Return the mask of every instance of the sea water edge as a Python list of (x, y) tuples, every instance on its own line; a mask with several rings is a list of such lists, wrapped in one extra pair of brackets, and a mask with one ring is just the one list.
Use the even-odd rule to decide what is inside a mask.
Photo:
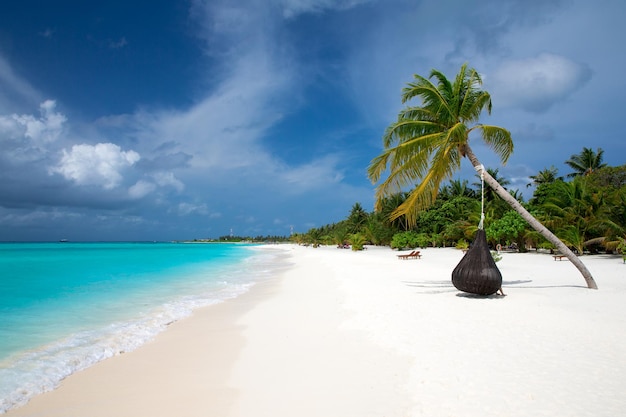
[[(253, 285), (276, 275), (279, 270), (288, 266), (288, 258), (284, 250), (271, 250), (271, 246), (245, 245), (233, 245), (233, 251), (220, 262), (200, 262), (174, 267), (164, 275), (178, 275), (180, 280), (166, 280), (161, 284), (158, 279), (151, 287), (143, 288), (129, 295), (129, 299), (116, 305), (115, 300), (104, 309), (97, 305), (97, 311), (79, 310), (80, 314), (92, 314), (108, 316), (89, 327), (78, 329), (65, 329), (66, 335), (40, 346), (33, 346), (13, 353), (0, 361), (0, 414), (24, 404), (35, 395), (55, 389), (64, 378), (108, 358), (133, 350), (152, 339), (170, 324), (190, 315), (194, 309), (218, 303), (238, 296), (246, 292)], [(160, 274), (158, 270), (146, 273), (151, 279)], [(212, 245), (201, 243), (191, 243), (187, 245)]]

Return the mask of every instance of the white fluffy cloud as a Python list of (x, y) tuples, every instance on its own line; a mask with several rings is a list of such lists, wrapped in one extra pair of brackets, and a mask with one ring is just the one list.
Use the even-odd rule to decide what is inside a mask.
[(63, 126), (67, 119), (63, 114), (55, 111), (57, 103), (53, 100), (47, 100), (40, 104), (40, 117), (36, 117), (32, 115), (24, 114), (20, 115), (14, 114), (7, 116), (0, 115), (0, 133), (2, 133), (2, 137), (13, 139), (25, 139), (37, 145), (41, 145), (55, 141), (62, 132)]
[[(117, 187), (123, 179), (121, 171), (124, 169), (133, 165), (140, 159), (140, 155), (136, 152), (132, 150), (123, 152), (119, 146), (111, 143), (99, 143), (95, 145), (81, 144), (72, 146), (70, 151), (63, 150), (63, 155), (58, 165), (50, 169), (50, 173), (58, 173), (80, 185), (95, 185), (100, 186), (106, 189), (111, 189)], [(135, 189), (135, 193), (141, 192), (141, 186)]]
[(138, 181), (128, 189), (129, 196), (133, 199), (138, 199), (142, 198), (156, 190), (159, 187), (170, 187), (175, 189), (179, 192), (184, 191), (184, 185), (180, 180), (176, 178), (174, 174), (170, 172), (158, 172), (150, 175), (150, 176), (154, 182), (145, 180), (143, 179)]
[(139, 199), (147, 195), (152, 192), (156, 189), (156, 185), (150, 182), (144, 180), (140, 180), (128, 189), (128, 193), (131, 198), (135, 199)]
[(574, 62), (565, 57), (553, 54), (544, 53), (533, 58), (504, 62), (496, 71), (491, 78), (486, 77), (486, 83), (490, 84), (488, 89), (497, 100), (498, 104), (514, 107), (519, 107), (532, 112), (542, 112), (550, 108), (553, 104), (566, 98), (585, 84), (591, 77), (591, 71), (587, 66)]
[(175, 188), (179, 192), (183, 191), (185, 185), (178, 179), (175, 176), (172, 172), (158, 172), (152, 175), (152, 176), (157, 184), (160, 186), (165, 187), (169, 186)]

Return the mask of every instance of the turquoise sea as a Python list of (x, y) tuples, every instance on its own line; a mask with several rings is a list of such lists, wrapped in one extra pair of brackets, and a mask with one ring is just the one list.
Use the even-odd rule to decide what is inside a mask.
[(149, 340), (171, 323), (189, 315), (194, 308), (210, 305), (240, 295), (256, 282), (271, 277), (284, 260), (280, 251), (255, 250), (254, 246), (230, 244), (156, 243), (0, 243), (0, 414), (25, 402), (35, 394), (54, 389), (64, 377), (109, 357), (132, 350)]

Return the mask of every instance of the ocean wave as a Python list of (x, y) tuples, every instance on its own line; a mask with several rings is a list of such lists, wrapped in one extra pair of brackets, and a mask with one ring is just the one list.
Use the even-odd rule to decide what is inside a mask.
[(132, 319), (114, 322), (102, 327), (75, 333), (70, 336), (36, 349), (14, 355), (0, 363), (0, 414), (6, 413), (10, 409), (24, 405), (35, 395), (57, 388), (62, 380), (74, 373), (85, 369), (103, 360), (137, 349), (163, 331), (171, 324), (192, 314), (193, 310), (221, 302), (238, 296), (246, 292), (254, 284), (272, 276), (288, 264), (277, 259), (283, 252), (265, 251), (255, 251), (253, 255), (231, 265), (228, 270), (222, 270), (218, 278), (212, 281), (212, 286), (199, 294), (179, 296), (174, 299)]

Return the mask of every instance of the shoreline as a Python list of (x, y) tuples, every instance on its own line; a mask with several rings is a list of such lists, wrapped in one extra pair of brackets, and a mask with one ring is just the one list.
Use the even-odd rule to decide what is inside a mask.
[(268, 416), (430, 416), (615, 416), (626, 410), (625, 383), (626, 361), (621, 350), (626, 342), (625, 327), (626, 268), (621, 257), (598, 255), (582, 258), (601, 288), (593, 291), (584, 288), (584, 281), (571, 262), (555, 262), (548, 254), (504, 254), (499, 264), (507, 297), (476, 298), (459, 292), (450, 283), (450, 273), (463, 254), (452, 248), (422, 250), (422, 259), (399, 261), (391, 249), (371, 247), (361, 253), (330, 248), (281, 247), (290, 255), (290, 266), (269, 280), (256, 285), (240, 297), (198, 310), (190, 317), (175, 323), (151, 342), (134, 351), (109, 359), (66, 379), (59, 389), (34, 398), (28, 405), (9, 411), (6, 416), (169, 416), (173, 415)]
[(97, 363), (64, 379), (58, 388), (35, 396), (25, 405), (8, 411), (5, 416), (28, 416), (65, 417), (69, 415), (92, 416), (129, 416), (148, 415), (153, 416), (196, 415), (193, 410), (185, 410), (185, 399), (196, 397), (221, 415), (233, 404), (235, 393), (223, 384), (244, 343), (237, 321), (240, 316), (273, 291), (280, 277), (262, 280), (237, 297), (197, 309), (189, 316), (170, 324), (168, 328), (135, 350), (112, 357)]
[[(3, 283), (9, 287), (1, 296), (3, 307), (8, 308), (1, 333), (5, 336), (0, 347), (2, 362), (0, 366), (0, 414), (19, 407), (35, 396), (56, 389), (62, 380), (103, 360), (133, 351), (151, 340), (174, 322), (179, 321), (201, 307), (217, 304), (246, 292), (254, 283), (275, 275), (285, 262), (280, 259), (284, 251), (255, 251), (253, 246), (238, 247), (185, 248), (181, 245), (163, 244), (97, 244), (93, 247), (81, 244), (69, 252), (61, 251), (63, 259), (78, 252), (77, 261), (65, 270), (52, 263), (47, 271), (31, 276), (23, 270), (27, 264), (19, 256), (6, 258), (4, 271), (11, 274)], [(43, 267), (60, 252), (48, 245), (20, 245), (14, 249), (21, 254), (35, 253), (30, 262)], [(21, 283), (34, 282), (21, 290), (16, 277), (21, 277)], [(95, 255), (97, 262), (87, 265), (85, 259)], [(121, 250), (125, 258), (120, 261), (115, 258)], [(159, 256), (157, 263), (148, 259), (153, 256)]]

